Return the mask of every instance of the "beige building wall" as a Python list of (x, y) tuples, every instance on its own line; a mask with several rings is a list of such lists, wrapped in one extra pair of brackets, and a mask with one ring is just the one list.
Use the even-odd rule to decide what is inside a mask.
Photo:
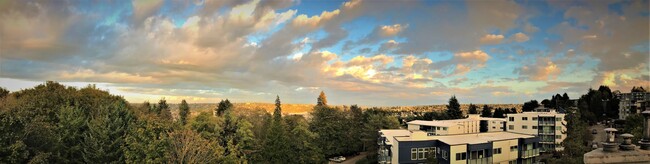
[[(449, 161), (450, 159), (450, 164), (466, 164), (467, 162), (467, 160), (456, 160), (456, 153), (466, 153), (467, 151), (467, 145), (463, 144), (461, 145), (451, 145), (450, 147), (450, 151), (449, 155), (450, 155)], [(469, 156), (468, 157), (469, 159)]]
[(501, 154), (493, 154), (493, 162), (495, 163), (508, 164), (508, 162), (512, 160), (516, 160), (518, 157), (518, 151), (510, 152), (510, 146), (517, 146), (519, 140), (515, 139), (511, 139), (513, 140), (509, 140), (499, 141), (493, 142), (493, 149), (501, 148)]

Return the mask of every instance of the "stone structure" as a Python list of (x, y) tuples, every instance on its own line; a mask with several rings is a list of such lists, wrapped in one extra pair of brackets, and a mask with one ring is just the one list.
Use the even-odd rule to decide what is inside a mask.
[(644, 124), (643, 135), (641, 141), (640, 140), (641, 149), (646, 150), (650, 150), (650, 111), (648, 110), (644, 111), (643, 110), (642, 114), (644, 117)]

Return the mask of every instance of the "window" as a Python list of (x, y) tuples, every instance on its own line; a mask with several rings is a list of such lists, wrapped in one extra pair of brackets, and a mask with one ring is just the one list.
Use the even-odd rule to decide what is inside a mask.
[(492, 129), (496, 129), (497, 128), (493, 126)]
[(526, 125), (522, 125), (522, 129), (527, 129), (527, 126)]
[(441, 149), (436, 149), (436, 153), (439, 154), (441, 153)]
[(509, 164), (517, 164), (517, 160), (511, 160), (513, 161), (509, 161)]
[(493, 154), (501, 154), (502, 153), (502, 149), (500, 148), (495, 148), (497, 149), (493, 149)]
[(412, 148), (411, 151), (411, 160), (417, 160), (417, 148)]
[(443, 159), (448, 160), (448, 155), (447, 151), (443, 150), (442, 151), (442, 157)]
[(436, 127), (436, 130), (440, 130), (440, 127)]
[(518, 146), (510, 146), (510, 150), (511, 152), (516, 151), (518, 151)]
[(514, 125), (509, 125), (509, 130), (514, 130)]
[(532, 117), (533, 122), (534, 121), (537, 121), (538, 117)]
[(460, 153), (456, 153), (456, 158), (457, 162), (459, 160), (466, 160), (467, 158), (467, 154), (464, 152)]
[(446, 131), (447, 129), (447, 127), (443, 127), (443, 130)]
[(528, 119), (528, 117), (522, 117), (522, 120), (527, 121)]
[(556, 135), (556, 139), (561, 139), (563, 137), (560, 135)]
[(557, 117), (556, 120), (557, 121), (562, 121), (562, 118), (561, 117)]
[(426, 159), (425, 155), (427, 151), (426, 150), (425, 148), (419, 148), (418, 151), (418, 158), (419, 160)]
[(532, 126), (532, 129), (537, 129), (539, 127), (535, 126)]
[(509, 121), (514, 121), (514, 117), (509, 117)]
[(557, 130), (561, 130), (561, 126), (557, 126), (556, 129)]
[(436, 156), (436, 147), (431, 147), (429, 153), (433, 155), (431, 156), (435, 158)]

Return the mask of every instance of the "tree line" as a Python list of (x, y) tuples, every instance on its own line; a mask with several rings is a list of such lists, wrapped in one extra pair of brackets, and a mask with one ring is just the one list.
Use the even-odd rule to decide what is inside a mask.
[(213, 112), (193, 113), (187, 101), (181, 100), (178, 115), (172, 114), (170, 106), (164, 98), (155, 103), (146, 102), (136, 105), (128, 103), (124, 98), (99, 89), (92, 85), (82, 88), (67, 87), (55, 82), (49, 81), (33, 88), (12, 92), (0, 87), (0, 134), (0, 163), (49, 163), (53, 162), (70, 163), (263, 163), (324, 163), (328, 157), (356, 154), (360, 152), (369, 152), (367, 160), (372, 163), (376, 156), (377, 130), (399, 128), (398, 119), (391, 113), (376, 108), (362, 109), (355, 105), (344, 109), (329, 106), (325, 95), (322, 91), (318, 99), (309, 119), (299, 115), (283, 115), (280, 97), (276, 96), (275, 104), (276, 108), (272, 114), (261, 109), (254, 111), (236, 111), (228, 99), (220, 101)]

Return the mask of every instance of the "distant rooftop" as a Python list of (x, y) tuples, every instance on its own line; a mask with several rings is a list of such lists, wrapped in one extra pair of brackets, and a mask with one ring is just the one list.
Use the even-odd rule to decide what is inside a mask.
[(483, 133), (462, 134), (454, 135), (439, 135), (419, 137), (417, 136), (410, 136), (394, 137), (399, 141), (419, 141), (434, 140), (438, 140), (450, 145), (467, 144), (474, 144), (485, 143), (495, 141), (507, 140), (521, 138), (533, 138), (536, 136), (523, 134), (508, 132), (485, 132)]

